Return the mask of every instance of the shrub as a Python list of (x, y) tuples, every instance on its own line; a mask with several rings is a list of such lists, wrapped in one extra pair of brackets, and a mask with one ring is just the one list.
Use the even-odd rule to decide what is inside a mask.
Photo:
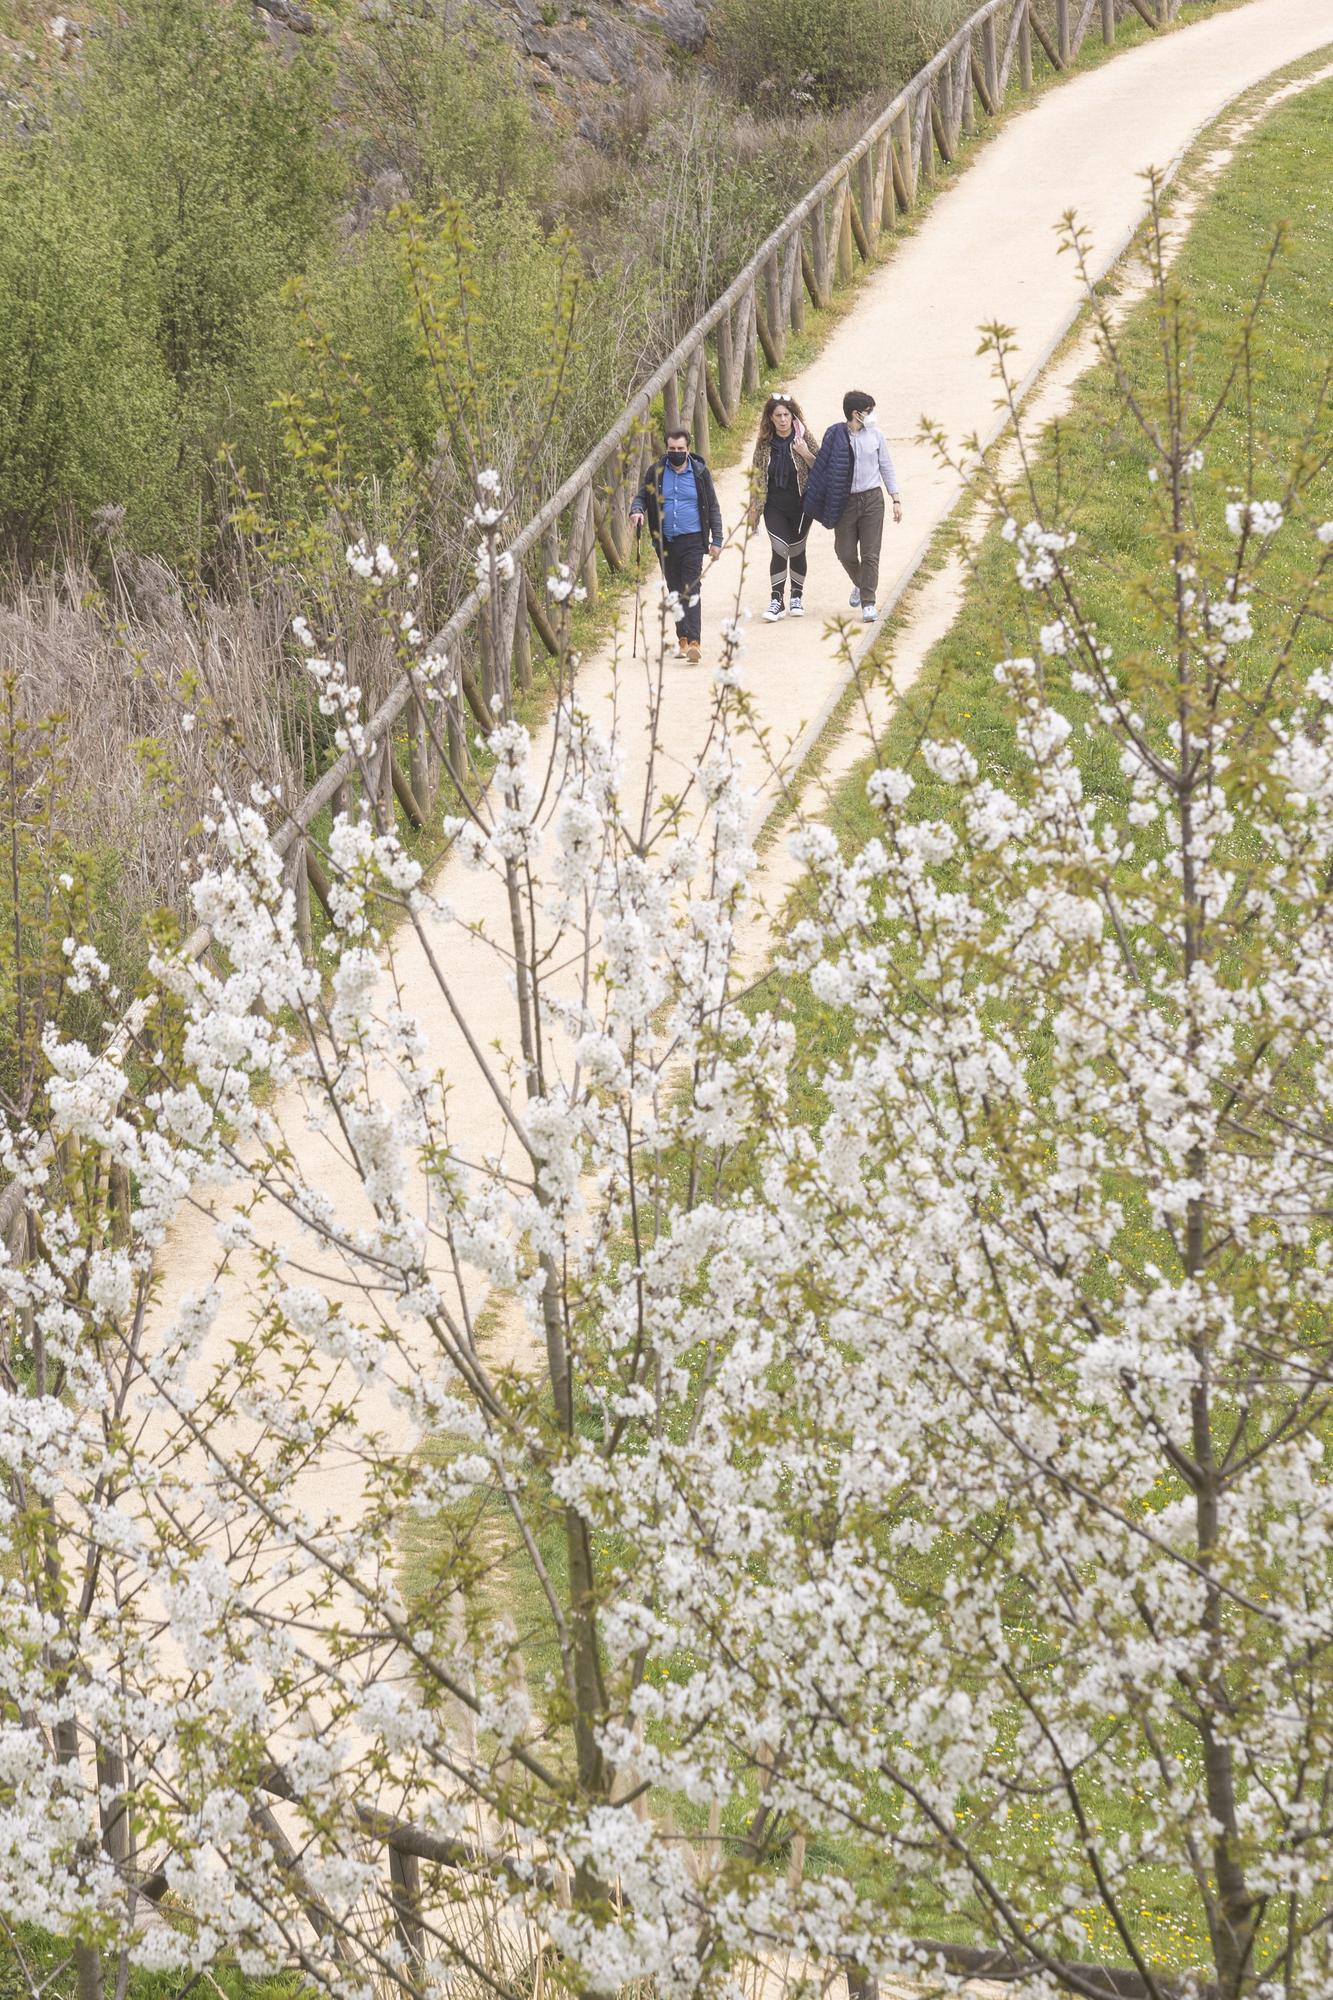
[(0, 200), (6, 223), (0, 234), (0, 385), (0, 537), (27, 559), (52, 539), (65, 512), (88, 514), (106, 502), (129, 502), (133, 532), (153, 538), (166, 532), (174, 508), (175, 398), (152, 337), (152, 293), (117, 235), (115, 208), (105, 184), (94, 173), (76, 177), (49, 137), (30, 144), (0, 146)]
[(724, 79), (740, 100), (778, 110), (797, 105), (833, 106), (906, 77), (932, 49), (942, 27), (950, 25), (967, 11), (961, 0), (839, 0), (835, 6), (823, 0), (720, 0), (713, 17), (716, 62)]
[(371, 190), (384, 172), (397, 177), (402, 192), (424, 209), (469, 195), (541, 200), (549, 178), (553, 149), (534, 121), (524, 80), (513, 52), (470, 14), (464, 26), (453, 6), (431, 6), (428, 1), (418, 11), (393, 10), (368, 22), (342, 63), (342, 83), (359, 136), (356, 155), (361, 182)]
[(254, 369), (257, 314), (328, 228), (343, 174), (326, 136), (332, 75), (323, 53), (302, 48), (279, 61), (248, 12), (194, 0), (146, 0), (133, 13), (90, 41), (72, 86), (59, 82), (0, 139), (0, 184), (7, 224), (0, 247), (0, 284), (8, 305), (0, 335), (0, 526), (21, 557), (48, 546), (62, 512), (84, 515), (106, 502), (124, 505), (139, 544), (180, 559), (198, 555), (197, 492), (221, 437), (253, 427), (271, 390)]

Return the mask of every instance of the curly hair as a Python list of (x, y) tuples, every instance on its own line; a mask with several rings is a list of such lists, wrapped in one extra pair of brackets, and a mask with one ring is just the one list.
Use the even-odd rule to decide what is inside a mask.
[(789, 395), (776, 393), (769, 396), (762, 410), (757, 441), (761, 444), (770, 444), (776, 435), (772, 420), (773, 412), (777, 406), (783, 405), (789, 409), (795, 423), (799, 423), (808, 435), (810, 427), (798, 403)]

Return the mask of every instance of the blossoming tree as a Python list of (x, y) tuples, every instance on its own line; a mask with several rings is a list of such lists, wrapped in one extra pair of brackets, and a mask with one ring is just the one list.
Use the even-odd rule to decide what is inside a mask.
[[(83, 2000), (142, 1967), (291, 1966), (338, 1994), (554, 1979), (580, 1991), (732, 1992), (771, 1978), (994, 1975), (1089, 1996), (1327, 1992), (1333, 1979), (1333, 1492), (1331, 1488), (1333, 683), (1302, 640), (1328, 613), (1333, 524), (1318, 524), (1322, 406), (1303, 455), (1265, 494), (1214, 495), (1203, 459), (1214, 420), (1172, 365), (1154, 397), (1125, 382), (1151, 464), (1160, 568), (1137, 604), (1138, 644), (1113, 652), (1084, 608), (1075, 528), (1033, 489), (1006, 522), (1032, 642), (995, 668), (1020, 769), (1001, 785), (963, 742), (924, 740), (920, 768), (874, 774), (880, 833), (854, 853), (797, 817), (812, 886), (779, 960), (839, 1021), (837, 1054), (803, 1048), (821, 1111), (794, 1097), (792, 1020), (741, 989), (736, 940), (756, 866), (741, 763), (752, 718), (735, 628), (696, 781), (668, 797), (561, 687), (546, 754), (512, 718), (493, 733), (491, 782), (449, 832), (504, 924), (484, 931), (440, 899), (374, 809), (338, 821), (328, 843), (336, 916), (317, 966), (303, 960), (264, 800), (221, 806), (193, 898), (218, 947), (213, 963), (163, 950), (131, 1047), (103, 1051), (47, 1035), (48, 1100), (64, 1145), (14, 1122), (4, 1160), (24, 1198), (24, 1254), (3, 1266), (4, 1635), (0, 1647), (0, 1911), (66, 1938)], [(442, 1069), (394, 972), (413, 950), (459, 1039)], [(504, 964), (510, 1020), (470, 1012), (465, 947)], [(360, 746), (356, 689), (312, 644), (311, 669), (345, 742)], [(365, 582), (409, 635), (392, 557), (356, 552)], [(1115, 748), (1124, 798), (1088, 793), (1080, 743)], [(1166, 1968), (1144, 1931), (1145, 1903), (1175, 1911), (1188, 1943)], [(1309, 547), (1302, 587), (1264, 585), (1280, 536)], [(453, 1116), (465, 1065), (494, 1111), (482, 1137)], [(173, 1293), (169, 1252), (211, 1255), (208, 1282)], [(431, 1557), (403, 1573), (404, 1535), (426, 1526)], [(527, 1343), (498, 1338), (500, 1299)]]

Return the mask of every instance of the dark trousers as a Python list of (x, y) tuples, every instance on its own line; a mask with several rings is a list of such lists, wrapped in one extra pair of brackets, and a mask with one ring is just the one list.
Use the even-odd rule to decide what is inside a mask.
[(884, 491), (878, 486), (872, 489), (851, 493), (835, 530), (835, 552), (852, 582), (858, 588), (863, 604), (873, 604), (877, 594), (879, 564), (885, 518)]
[(701, 638), (701, 615), (700, 592), (705, 543), (702, 533), (687, 533), (663, 542), (662, 567), (668, 588), (681, 600), (681, 614), (676, 621), (676, 632), (681, 641), (698, 643)]
[(763, 519), (771, 543), (770, 580), (772, 595), (779, 600), (783, 597), (789, 567), (793, 597), (802, 595), (807, 569), (807, 549), (808, 529), (803, 533), (803, 503), (795, 484), (785, 489), (769, 489)]

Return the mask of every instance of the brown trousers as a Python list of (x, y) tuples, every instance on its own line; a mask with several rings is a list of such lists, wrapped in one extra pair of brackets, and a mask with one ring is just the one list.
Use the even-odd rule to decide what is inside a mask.
[(835, 528), (834, 542), (836, 555), (860, 594), (863, 603), (872, 603), (876, 600), (880, 555), (885, 517), (885, 497), (881, 486), (851, 493)]

